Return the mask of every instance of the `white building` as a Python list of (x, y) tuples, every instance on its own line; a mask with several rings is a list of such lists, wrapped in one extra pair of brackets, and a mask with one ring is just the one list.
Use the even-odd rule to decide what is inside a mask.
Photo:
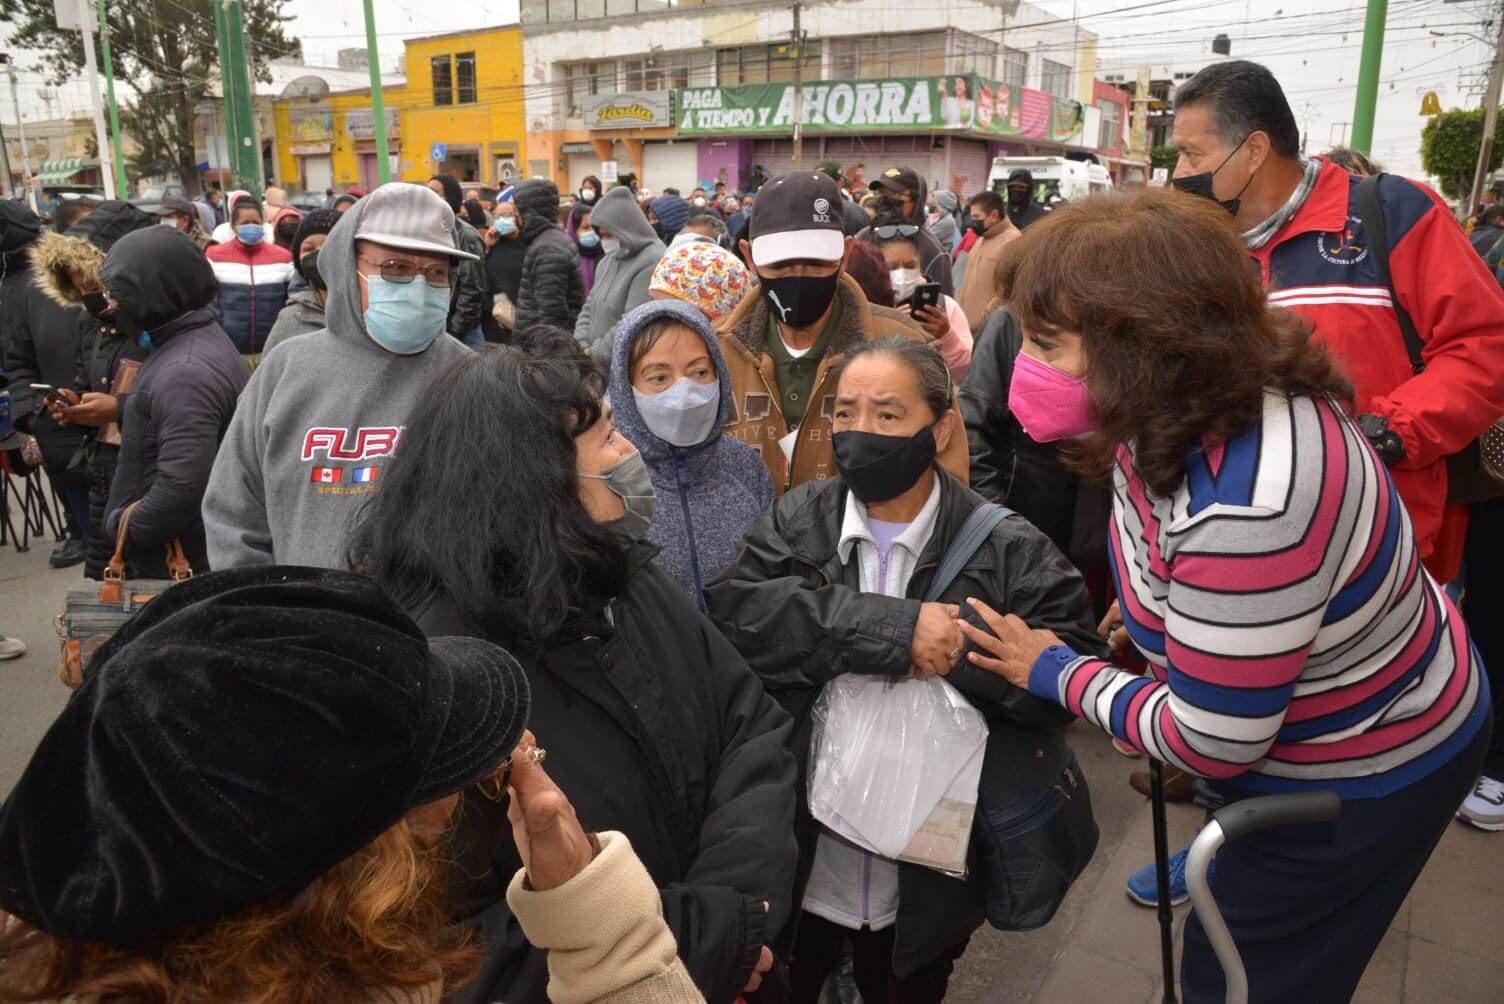
[(1102, 131), (1094, 102), (1095, 36), (1078, 26), (1018, 0), (949, 0), (945, 5), (905, 7), (886, 0), (840, 0), (801, 6), (804, 49), (794, 44), (792, 10), (731, 2), (667, 5), (658, 0), (525, 0), (522, 6), (529, 174), (551, 176), (568, 191), (610, 162), (654, 190), (722, 181), (737, 189), (794, 166), (792, 81), (802, 72), (804, 103), (801, 166), (811, 167), (823, 159), (866, 164), (868, 178), (895, 162), (912, 166), (937, 186), (972, 193), (984, 187), (991, 158), (1002, 152), (1051, 152), (1097, 149)]

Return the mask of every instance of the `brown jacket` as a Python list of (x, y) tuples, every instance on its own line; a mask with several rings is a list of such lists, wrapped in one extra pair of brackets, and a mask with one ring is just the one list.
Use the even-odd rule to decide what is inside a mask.
[[(777, 442), (789, 432), (781, 407), (781, 395), (776, 391), (774, 363), (766, 348), (769, 310), (762, 298), (760, 286), (755, 286), (732, 313), (722, 318), (715, 326), (733, 387), (733, 410), (724, 432), (759, 450), (771, 474), (776, 495), (804, 482), (836, 476), (831, 443), (835, 385), (829, 373), (849, 348), (866, 339), (895, 335), (930, 341), (929, 336), (910, 321), (875, 315), (857, 282), (843, 271), (837, 293), (840, 310), (838, 326), (818, 367), (807, 413), (794, 444), (792, 470)], [(967, 447), (964, 435), (952, 435), (948, 447), (937, 457), (942, 467), (966, 484), (969, 473)], [(964, 428), (957, 410), (958, 429)]]
[(1002, 305), (995, 276), (999, 259), (1005, 246), (1020, 234), (1018, 228), (1005, 217), (1003, 221), (986, 231), (968, 254), (962, 285), (957, 298), (973, 331), (977, 331), (990, 313)]

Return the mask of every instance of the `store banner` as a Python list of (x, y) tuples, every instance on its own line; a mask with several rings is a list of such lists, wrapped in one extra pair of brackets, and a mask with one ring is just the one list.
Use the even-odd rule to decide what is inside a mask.
[[(345, 111), (345, 129), (350, 138), (354, 140), (371, 140), (375, 138), (374, 109), (363, 109)], [(400, 136), (400, 123), (397, 109), (385, 108), (384, 113), (388, 140)]]
[(674, 122), (670, 104), (670, 90), (621, 92), (616, 94), (591, 96), (585, 99), (582, 110), (586, 128), (593, 130), (614, 130), (665, 127), (671, 126)]
[[(971, 74), (855, 81), (817, 81), (804, 85), (803, 128), (814, 133), (860, 133), (952, 130), (1011, 137), (1046, 139), (1067, 144), (1080, 144), (1083, 125), (1082, 107), (1078, 102), (1061, 100), (1043, 92), (1001, 83)], [(794, 88), (790, 82), (735, 86), (680, 89), (677, 93), (677, 127), (680, 136), (747, 134), (788, 135), (793, 128)]]

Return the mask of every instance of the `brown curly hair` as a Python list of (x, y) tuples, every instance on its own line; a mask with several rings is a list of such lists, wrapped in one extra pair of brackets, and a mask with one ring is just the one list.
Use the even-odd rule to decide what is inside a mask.
[(151, 949), (133, 949), (54, 938), (0, 911), (0, 1002), (31, 1002), (67, 999), (86, 1004), (121, 1000), (159, 1004), (205, 1004), (230, 1001), (247, 1004), (357, 1004), (382, 991), (393, 992), (393, 999), (442, 979), (446, 993), (463, 984), (479, 967), (480, 951), (471, 944), (469, 929), (449, 924), (439, 838), (422, 834), (408, 817), (295, 895), (279, 897), (219, 921), (187, 929)]
[(1098, 196), (1059, 207), (1006, 246), (996, 273), (999, 291), (1027, 331), (1081, 333), (1087, 363), (1086, 382), (1098, 412), (1099, 430), (1067, 451), (1071, 465), (1089, 477), (1110, 477), (1119, 445), (1133, 443), (1135, 466), (1154, 495), (1171, 496), (1182, 483), (1187, 455), (1202, 443), (1230, 439), (1260, 417), (1265, 389), (1296, 395), (1328, 395), (1350, 404), (1353, 387), (1299, 316), (1268, 305), (1258, 272), (1228, 213), (1211, 200), (1158, 187), (1135, 192)]

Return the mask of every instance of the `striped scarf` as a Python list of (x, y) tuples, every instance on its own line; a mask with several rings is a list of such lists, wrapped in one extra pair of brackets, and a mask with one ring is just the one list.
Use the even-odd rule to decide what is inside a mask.
[(1268, 243), (1296, 214), (1310, 195), (1321, 169), (1321, 162), (1314, 159), (1302, 161), (1303, 177), (1289, 198), (1276, 212), (1254, 227), (1244, 232), (1243, 238), (1249, 250), (1258, 250)]

